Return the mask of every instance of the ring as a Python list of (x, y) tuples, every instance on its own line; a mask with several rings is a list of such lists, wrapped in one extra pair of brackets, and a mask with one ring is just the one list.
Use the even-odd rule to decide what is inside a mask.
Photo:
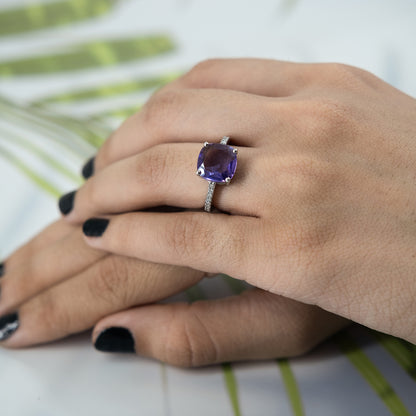
[(216, 184), (228, 185), (233, 177), (235, 173), (237, 165), (237, 154), (238, 150), (228, 145), (229, 138), (228, 136), (224, 136), (219, 143), (211, 143), (205, 142), (204, 145), (199, 154), (197, 165), (197, 175), (209, 182), (208, 190), (205, 202), (204, 209), (207, 213), (211, 211), (212, 201)]

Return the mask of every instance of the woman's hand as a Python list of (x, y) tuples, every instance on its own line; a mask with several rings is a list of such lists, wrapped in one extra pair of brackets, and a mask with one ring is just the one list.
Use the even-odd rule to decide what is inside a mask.
[[(188, 267), (212, 273), (223, 272), (246, 281), (268, 292), (311, 304), (379, 330), (416, 342), (416, 122), (416, 101), (363, 70), (339, 64), (296, 64), (259, 60), (219, 60), (205, 62), (171, 85), (155, 94), (140, 113), (126, 122), (97, 156), (97, 173), (72, 198), (66, 212), (69, 222), (80, 223), (91, 217), (104, 216), (106, 220), (90, 220), (84, 226), (91, 247), (144, 260)], [(217, 187), (213, 206), (232, 215), (198, 212), (169, 213), (131, 212), (115, 216), (111, 215), (163, 204), (195, 209), (203, 206), (208, 184), (195, 175), (196, 160), (203, 141), (216, 142), (224, 135), (232, 137), (230, 143), (238, 148), (238, 169), (230, 187)], [(269, 308), (263, 315), (275, 319), (275, 310)], [(243, 331), (252, 332), (256, 327), (252, 321)]]
[(103, 318), (120, 311), (139, 305), (152, 303), (170, 296), (193, 285), (203, 277), (203, 273), (188, 268), (154, 264), (130, 258), (105, 253), (88, 247), (83, 240), (81, 228), (73, 227), (60, 220), (50, 226), (31, 241), (13, 254), (5, 262), (5, 273), (1, 279), (0, 324), (0, 340), (3, 346), (15, 348), (27, 346), (54, 340), (88, 329), (95, 325)]
[[(152, 303), (167, 297), (196, 283), (203, 277), (203, 273), (188, 268), (155, 264), (106, 253), (88, 247), (84, 242), (79, 228), (70, 226), (61, 220), (50, 226), (6, 260), (5, 275), (1, 278), (0, 331), (1, 345), (10, 348), (24, 347), (58, 339), (94, 327), (93, 340), (97, 350), (116, 352), (135, 352), (181, 366), (201, 365), (230, 360), (284, 357), (303, 353), (346, 325), (347, 321), (313, 306), (303, 304), (259, 290), (250, 290), (240, 295), (221, 300), (195, 302), (191, 304), (177, 303), (165, 305)], [(247, 326), (254, 329), (248, 333)]]

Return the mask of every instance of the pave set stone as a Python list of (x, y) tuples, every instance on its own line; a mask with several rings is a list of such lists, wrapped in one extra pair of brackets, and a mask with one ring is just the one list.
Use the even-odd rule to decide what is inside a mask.
[(200, 177), (212, 182), (225, 184), (229, 182), (233, 177), (235, 173), (237, 165), (237, 155), (233, 147), (225, 144), (217, 143), (206, 143), (200, 152), (197, 164), (197, 172)]

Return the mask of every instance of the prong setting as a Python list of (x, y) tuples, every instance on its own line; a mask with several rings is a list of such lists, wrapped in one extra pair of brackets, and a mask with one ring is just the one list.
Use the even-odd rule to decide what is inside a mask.
[(235, 173), (237, 164), (237, 154), (238, 150), (228, 144), (229, 136), (223, 136), (219, 143), (211, 143), (205, 141), (198, 157), (196, 175), (202, 178), (209, 182), (208, 190), (205, 202), (204, 210), (210, 213), (214, 191), (216, 185), (229, 185)]

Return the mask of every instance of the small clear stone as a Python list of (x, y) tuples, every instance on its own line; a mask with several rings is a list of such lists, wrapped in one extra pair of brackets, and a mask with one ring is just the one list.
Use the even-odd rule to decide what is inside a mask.
[(217, 143), (209, 143), (201, 149), (198, 159), (197, 170), (202, 172), (200, 176), (207, 180), (218, 183), (226, 183), (228, 177), (231, 180), (235, 173), (237, 165), (237, 154), (233, 152), (235, 149), (228, 145)]

